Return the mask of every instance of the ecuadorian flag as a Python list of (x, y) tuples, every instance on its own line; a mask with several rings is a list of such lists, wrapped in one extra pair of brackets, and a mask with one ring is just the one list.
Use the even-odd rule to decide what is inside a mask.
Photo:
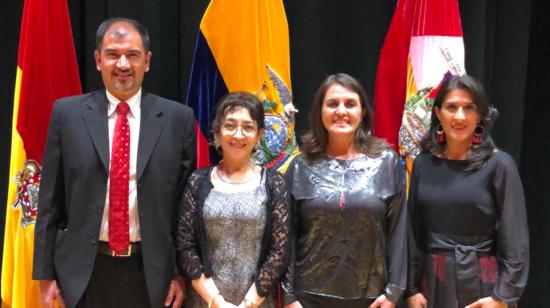
[(462, 29), (459, 11), (458, 0), (399, 0), (379, 59), (375, 88), (375, 134), (388, 140), (399, 152), (406, 162), (409, 175), (414, 158), (421, 152), (420, 143), (430, 124), (432, 103), (439, 85), (447, 76), (464, 74), (464, 49)]
[(211, 134), (211, 122), (216, 101), (227, 92), (244, 91), (256, 94), (263, 104), (266, 116), (266, 133), (262, 143), (262, 149), (256, 153), (256, 158), (260, 164), (284, 171), (293, 156), (298, 153), (294, 131), (294, 123), (290, 76), (290, 65), (288, 27), (283, 4), (281, 0), (212, 0), (209, 5), (201, 21), (187, 95), (186, 104), (195, 110), (196, 119), (198, 168), (209, 165), (213, 156), (208, 141)]
[(81, 90), (70, 22), (66, 0), (25, 0), (20, 35), (16, 81), (14, 97), (9, 182), (2, 265), (1, 286), (2, 307), (24, 308), (31, 307), (40, 307), (38, 281), (31, 280), (33, 257), (34, 234), (43, 149), (45, 144), (50, 114), (53, 102), (61, 97), (80, 94)]

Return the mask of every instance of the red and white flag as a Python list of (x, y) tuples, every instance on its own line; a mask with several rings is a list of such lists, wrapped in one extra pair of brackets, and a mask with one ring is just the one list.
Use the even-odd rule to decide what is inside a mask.
[(450, 74), (461, 75), (465, 73), (463, 36), (459, 10), (458, 0), (399, 0), (379, 58), (375, 87), (375, 117), (374, 134), (385, 139), (397, 150), (406, 162), (408, 172), (410, 173), (413, 159), (420, 153), (420, 143), (430, 124), (432, 103), (439, 84)]

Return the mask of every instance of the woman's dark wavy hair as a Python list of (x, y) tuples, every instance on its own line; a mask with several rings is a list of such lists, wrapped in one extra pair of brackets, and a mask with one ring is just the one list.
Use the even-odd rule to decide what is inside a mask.
[(443, 153), (446, 147), (446, 142), (438, 143), (436, 139), (437, 132), (440, 122), (436, 115), (435, 110), (436, 107), (440, 108), (447, 94), (451, 91), (457, 89), (461, 89), (469, 92), (475, 105), (480, 118), (479, 125), (483, 127), (482, 140), (481, 144), (471, 146), (471, 150), (472, 154), (466, 159), (466, 170), (478, 170), (490, 157), (496, 147), (490, 135), (491, 130), (494, 122), (498, 116), (498, 110), (489, 104), (486, 94), (481, 84), (471, 76), (465, 75), (461, 76), (454, 76), (443, 82), (436, 96), (432, 107), (431, 124), (428, 132), (423, 140), (422, 145), (423, 151), (429, 151), (434, 155), (439, 156)]
[(328, 133), (322, 122), (322, 115), (321, 111), (326, 93), (332, 85), (339, 85), (348, 89), (358, 94), (362, 110), (364, 115), (362, 120), (355, 133), (354, 144), (357, 151), (371, 157), (378, 157), (388, 146), (384, 140), (374, 137), (371, 133), (373, 122), (372, 116), (373, 114), (366, 92), (358, 81), (350, 75), (343, 73), (338, 73), (327, 77), (322, 83), (316, 92), (309, 114), (309, 129), (307, 133), (301, 137), (302, 146), (301, 150), (306, 160), (313, 162), (325, 156), (328, 143)]

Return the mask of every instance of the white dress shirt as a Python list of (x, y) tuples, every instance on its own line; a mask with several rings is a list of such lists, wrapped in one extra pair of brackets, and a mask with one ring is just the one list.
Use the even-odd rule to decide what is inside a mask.
[[(141, 98), (141, 88), (137, 93), (126, 101), (130, 108), (130, 111), (127, 116), (130, 128), (130, 151), (129, 184), (129, 228), (130, 242), (137, 242), (141, 241), (139, 220), (138, 211), (137, 196), (136, 169), (140, 128)], [(120, 100), (115, 97), (107, 91), (108, 107), (109, 150), (109, 157), (111, 157), (113, 136), (116, 120), (118, 115), (115, 111)], [(100, 240), (108, 243), (109, 233), (109, 191), (110, 177), (107, 183), (107, 191), (100, 233)]]

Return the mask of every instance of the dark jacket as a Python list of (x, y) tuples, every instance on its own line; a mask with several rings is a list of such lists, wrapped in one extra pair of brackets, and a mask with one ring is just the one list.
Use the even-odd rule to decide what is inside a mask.
[[(53, 107), (44, 155), (35, 235), (33, 279), (58, 279), (67, 307), (74, 307), (84, 292), (91, 276), (97, 252), (98, 240), (106, 196), (109, 166), (108, 102), (105, 89), (87, 94), (58, 100)], [(195, 144), (194, 117), (191, 109), (176, 102), (142, 91), (139, 145), (137, 160), (137, 195), (144, 267), (149, 296), (153, 307), (161, 307), (167, 293), (169, 284), (176, 272), (176, 260), (174, 234), (178, 205), (186, 179), (194, 168), (196, 155)]]

